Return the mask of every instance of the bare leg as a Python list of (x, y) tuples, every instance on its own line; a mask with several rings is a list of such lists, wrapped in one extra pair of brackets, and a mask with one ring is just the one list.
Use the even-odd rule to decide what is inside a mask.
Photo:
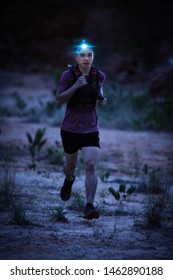
[(82, 150), (85, 167), (86, 177), (85, 176), (85, 181), (86, 195), (87, 203), (93, 203), (96, 191), (97, 185), (97, 180), (98, 182), (96, 171), (96, 165), (99, 149), (98, 147), (83, 147)]
[(64, 183), (61, 189), (60, 196), (63, 201), (66, 201), (70, 199), (71, 195), (71, 189), (73, 184), (75, 180), (75, 178), (74, 173), (77, 161), (77, 152), (73, 154), (66, 154), (66, 162), (64, 166), (64, 172), (66, 179), (65, 177)]
[(74, 173), (77, 163), (78, 152), (77, 154), (77, 152), (72, 154), (67, 154), (67, 153), (65, 154), (66, 162), (64, 166), (64, 173), (66, 177), (66, 178), (68, 181), (72, 181)]

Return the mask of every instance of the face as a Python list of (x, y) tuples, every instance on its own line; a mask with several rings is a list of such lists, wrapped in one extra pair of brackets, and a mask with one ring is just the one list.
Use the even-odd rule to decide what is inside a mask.
[(76, 55), (76, 60), (79, 66), (84, 69), (86, 68), (90, 68), (94, 59), (94, 54), (92, 50), (88, 48), (84, 49), (81, 49)]

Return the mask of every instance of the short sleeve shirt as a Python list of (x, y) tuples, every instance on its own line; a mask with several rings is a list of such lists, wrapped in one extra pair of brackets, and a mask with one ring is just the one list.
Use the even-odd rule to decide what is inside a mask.
[[(98, 117), (96, 109), (96, 107), (90, 104), (77, 104), (77, 105), (73, 107), (67, 106), (66, 107), (65, 115), (61, 125), (62, 130), (74, 133), (80, 133), (80, 134), (96, 132), (99, 130), (98, 121)], [(58, 94), (59, 94), (70, 88), (73, 85), (74, 81), (73, 75), (71, 71), (72, 70), (67, 70), (63, 72), (58, 85)], [(99, 87), (100, 89), (103, 85), (105, 79), (105, 75), (102, 71), (98, 70), (98, 81)]]

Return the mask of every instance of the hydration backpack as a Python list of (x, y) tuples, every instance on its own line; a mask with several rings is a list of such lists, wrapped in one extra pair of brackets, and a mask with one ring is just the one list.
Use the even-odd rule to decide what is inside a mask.
[[(83, 88), (79, 88), (73, 95), (69, 100), (67, 104), (69, 105), (67, 106), (75, 106), (78, 104), (91, 104), (94, 106), (96, 106), (96, 102), (100, 91), (99, 87), (98, 76), (98, 69), (94, 67), (91, 67), (87, 80), (89, 88), (88, 91), (89, 91), (89, 95), (87, 97), (85, 87)], [(73, 85), (82, 74), (80, 70), (79, 69), (78, 65), (74, 66), (72, 65), (68, 65), (68, 67), (72, 73), (73, 77)]]

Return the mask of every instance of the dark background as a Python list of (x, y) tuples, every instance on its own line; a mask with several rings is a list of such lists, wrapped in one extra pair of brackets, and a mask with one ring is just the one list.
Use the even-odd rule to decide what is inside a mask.
[[(88, 0), (79, 1), (75, 0), (2, 0), (0, 10), (0, 159), (0, 259), (117, 259), (172, 259), (173, 253), (172, 241), (173, 207), (172, 199), (173, 149), (172, 143), (173, 119), (173, 16), (172, 1), (138, 0), (139, 1), (108, 0), (104, 1)], [(59, 129), (64, 115), (66, 103), (59, 107), (55, 101), (58, 80), (63, 70), (67, 68), (67, 63), (73, 63), (73, 46), (77, 39), (87, 37), (95, 46), (95, 65), (105, 72), (104, 93), (108, 100), (104, 110), (97, 105), (101, 135), (101, 152), (98, 164), (99, 187), (96, 205), (100, 210), (102, 217), (99, 223), (82, 222), (81, 215), (85, 201), (84, 176), (84, 165), (80, 154), (76, 173), (79, 180), (70, 204), (62, 204), (59, 197), (60, 189), (64, 180), (62, 172), (64, 157)], [(127, 188), (136, 186), (134, 199), (110, 200), (108, 189), (111, 185), (116, 191), (119, 186)], [(59, 224), (66, 221), (70, 223)], [(46, 139), (46, 144), (42, 145)]]
[(95, 61), (108, 73), (117, 69), (117, 60), (123, 57), (133, 59), (133, 63), (144, 70), (149, 71), (160, 65), (169, 65), (173, 63), (173, 6), (172, 1), (153, 1), (144, 0), (137, 1), (109, 0), (105, 1), (49, 0), (31, 0), (29, 1), (17, 0), (5, 1), (1, 4), (0, 15), (0, 31), (1, 35), (0, 46), (0, 69), (16, 70), (34, 72), (51, 71), (57, 68), (64, 68), (68, 63), (72, 62), (72, 47), (75, 41), (80, 38), (89, 38), (96, 46), (96, 56)]

